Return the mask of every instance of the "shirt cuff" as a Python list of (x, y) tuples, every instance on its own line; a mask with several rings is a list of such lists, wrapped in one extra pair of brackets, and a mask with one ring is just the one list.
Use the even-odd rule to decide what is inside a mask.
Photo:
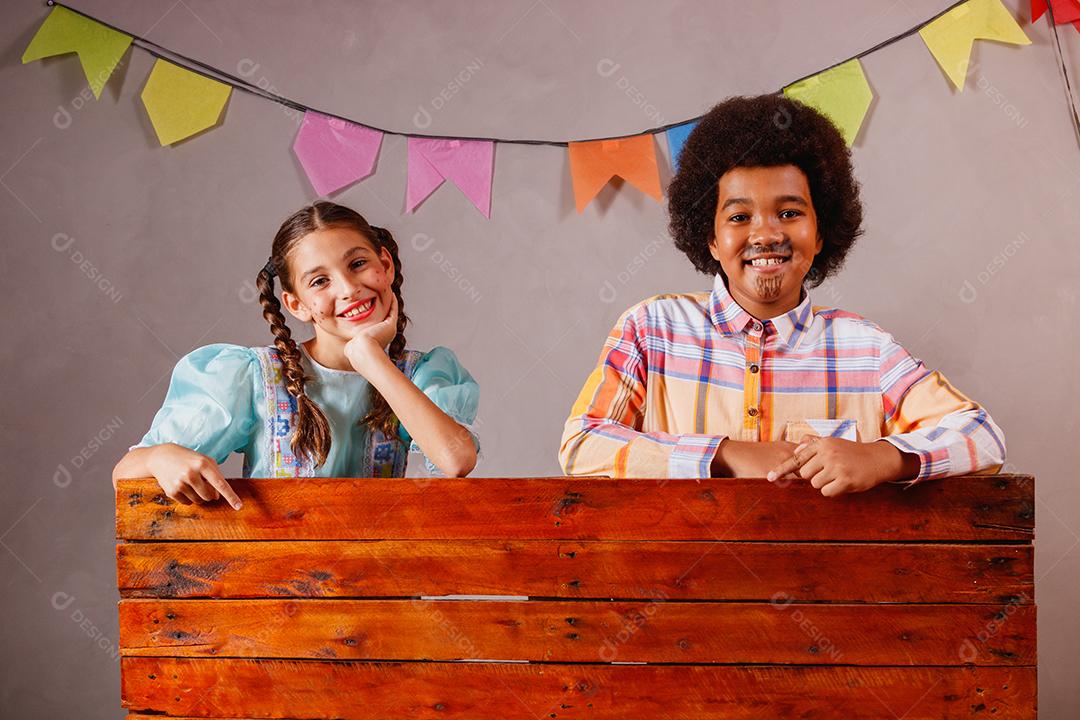
[(922, 449), (916, 447), (906, 440), (903, 434), (883, 437), (879, 439), (888, 442), (902, 452), (913, 454), (917, 456), (921, 467), (916, 477), (910, 479), (895, 481), (909, 486), (925, 480), (948, 475), (950, 466), (948, 452), (936, 453), (930, 450)]
[(727, 436), (721, 435), (686, 434), (677, 436), (678, 440), (669, 457), (668, 464), (668, 478), (711, 478), (711, 465), (720, 444)]

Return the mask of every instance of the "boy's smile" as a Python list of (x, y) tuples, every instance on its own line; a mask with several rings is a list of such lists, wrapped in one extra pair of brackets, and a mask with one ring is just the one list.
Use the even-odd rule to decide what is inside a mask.
[(741, 307), (758, 319), (777, 317), (796, 307), (801, 299), (802, 283), (822, 245), (806, 176), (799, 168), (793, 165), (758, 167), (736, 167), (724, 174), (718, 184), (718, 201), (713, 238), (709, 244), (711, 254), (720, 264), (727, 281), (728, 290)]

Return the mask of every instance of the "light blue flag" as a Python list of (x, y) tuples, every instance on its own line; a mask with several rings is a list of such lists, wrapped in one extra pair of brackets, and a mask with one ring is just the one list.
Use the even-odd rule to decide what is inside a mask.
[(696, 126), (698, 121), (694, 120), (674, 127), (666, 131), (666, 135), (672, 164), (677, 173), (679, 166), (679, 156), (680, 156), (689, 134)]

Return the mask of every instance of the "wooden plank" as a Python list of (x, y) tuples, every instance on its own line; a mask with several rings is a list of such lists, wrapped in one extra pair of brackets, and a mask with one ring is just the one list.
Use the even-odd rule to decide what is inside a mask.
[(849, 602), (1034, 602), (1033, 547), (1028, 545), (714, 543), (611, 541), (541, 541), (309, 541), (128, 543), (117, 546), (118, 584), (123, 597), (230, 598), (285, 597), (399, 597), (464, 594), (575, 598), (648, 598), (724, 600), (781, 600)]
[(501, 720), (667, 718), (686, 720), (755, 720), (792, 717), (833, 720), (839, 717), (944, 720), (975, 717), (1007, 720), (1035, 718), (1036, 668), (918, 668), (552, 665), (453, 663), (351, 663), (314, 661), (156, 658), (123, 658), (122, 702), (125, 708), (145, 713), (166, 713), (176, 716), (232, 718), (340, 718), (344, 720), (474, 720), (497, 717)]
[(498, 660), (502, 661), (898, 665), (1027, 665), (1035, 663), (1036, 609), (1034, 605), (863, 605), (766, 603), (545, 601), (299, 600), (133, 600), (120, 601), (121, 655), (135, 656), (298, 658), (355, 660)]
[(164, 496), (153, 479), (121, 480), (117, 490), (117, 537), (124, 540), (417, 539), (556, 539), (750, 541), (1031, 541), (1034, 525), (1033, 479), (1029, 476), (1005, 475), (953, 478), (911, 486), (882, 485), (869, 492), (827, 499), (803, 481), (783, 487), (758, 479), (663, 480), (591, 478), (302, 479), (252, 479), (231, 481), (246, 505), (235, 512), (221, 501), (203, 505), (177, 505)]

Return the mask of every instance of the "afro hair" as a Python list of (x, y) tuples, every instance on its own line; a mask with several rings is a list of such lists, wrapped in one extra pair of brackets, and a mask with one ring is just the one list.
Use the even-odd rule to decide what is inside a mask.
[(841, 134), (828, 118), (813, 108), (778, 94), (752, 97), (731, 97), (712, 108), (691, 132), (680, 155), (679, 168), (669, 187), (669, 228), (676, 247), (685, 253), (697, 270), (708, 275), (723, 274), (720, 264), (710, 253), (709, 242), (713, 239), (720, 178), (732, 168), (795, 165), (806, 175), (823, 245), (805, 279), (812, 288), (839, 270), (862, 230), (862, 208), (847, 146)]

